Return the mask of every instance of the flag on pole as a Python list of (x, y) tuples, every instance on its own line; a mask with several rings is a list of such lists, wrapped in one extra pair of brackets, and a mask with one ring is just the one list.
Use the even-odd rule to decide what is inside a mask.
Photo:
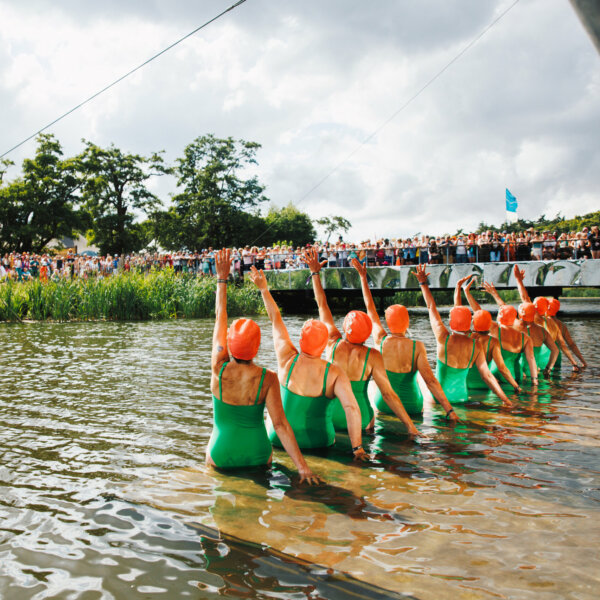
[(507, 222), (514, 222), (518, 220), (517, 212), (518, 204), (517, 199), (506, 187), (506, 204)]

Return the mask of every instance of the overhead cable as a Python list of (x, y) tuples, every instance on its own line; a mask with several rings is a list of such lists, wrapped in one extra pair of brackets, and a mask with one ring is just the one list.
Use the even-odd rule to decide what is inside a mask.
[(0, 158), (4, 157), (58, 122), (99, 96), (125, 79), (193, 35), (199, 31), (242, 4), (247, 0), (240, 0), (211, 19), (187, 34), (131, 70), (75, 106), (66, 112), (20, 142), (2, 154)]

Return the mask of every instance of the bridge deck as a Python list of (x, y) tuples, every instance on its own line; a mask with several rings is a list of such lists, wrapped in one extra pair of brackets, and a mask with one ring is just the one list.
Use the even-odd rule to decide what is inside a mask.
[[(528, 288), (600, 287), (600, 260), (558, 260), (547, 261), (479, 263), (428, 265), (430, 288), (435, 289), (452, 289), (460, 278), (470, 274), (479, 275), (479, 282), (484, 281), (490, 282), (500, 289), (517, 288), (513, 272), (514, 263), (525, 271), (524, 284)], [(413, 290), (419, 288), (416, 278), (409, 273), (414, 270), (414, 266), (395, 266), (393, 267), (374, 267), (367, 269), (369, 284), (372, 289), (391, 292), (395, 290)], [(311, 289), (310, 274), (309, 269), (295, 270), (265, 271), (271, 290), (287, 291)], [(326, 290), (360, 290), (360, 280), (357, 272), (351, 268), (324, 268), (321, 272), (321, 280)]]

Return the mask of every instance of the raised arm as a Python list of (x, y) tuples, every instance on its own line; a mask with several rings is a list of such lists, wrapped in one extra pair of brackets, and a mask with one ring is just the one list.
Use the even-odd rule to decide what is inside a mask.
[(458, 421), (458, 417), (446, 396), (441, 385), (435, 376), (428, 361), (425, 347), (423, 343), (419, 341), (416, 346), (417, 352), (417, 358), (416, 362), (417, 368), (429, 390), (434, 398), (442, 407), (445, 411), (448, 419), (453, 422)]
[(373, 379), (380, 391), (385, 402), (396, 415), (405, 425), (410, 435), (418, 435), (418, 431), (405, 409), (400, 399), (393, 389), (389, 381), (384, 365), (382, 355), (375, 351), (370, 354), (369, 362), (371, 363)]
[(519, 269), (518, 265), (514, 265), (514, 270), (513, 270), (520, 296), (522, 302), (532, 302), (523, 282), (525, 273), (524, 270)]
[(468, 279), (472, 277), (472, 274), (465, 277), (459, 279), (456, 284), (454, 292), (454, 306), (462, 306), (462, 286)]
[(274, 346), (277, 357), (280, 372), (284, 370), (289, 361), (298, 353), (290, 339), (289, 334), (281, 316), (279, 309), (270, 292), (268, 286), (266, 279), (262, 270), (258, 270), (253, 266), (251, 266), (250, 273), (250, 278), (260, 291), (262, 296), (263, 302), (272, 325)]
[(229, 273), (231, 258), (229, 249), (223, 249), (216, 252), (215, 256), (217, 277), (217, 288), (215, 304), (215, 324), (213, 334), (213, 340), (211, 358), (211, 367), (213, 375), (217, 375), (222, 364), (230, 359), (227, 348), (227, 281)]
[(573, 366), (573, 370), (576, 372), (580, 372), (580, 368), (577, 363), (566, 342), (561, 331), (560, 327), (555, 323), (558, 330), (556, 342), (557, 344)]
[(319, 483), (320, 479), (313, 473), (307, 464), (299, 448), (293, 431), (285, 415), (282, 404), (278, 379), (276, 374), (271, 371), (267, 371), (265, 384), (267, 385), (267, 393), (265, 401), (268, 412), (277, 435), (284, 448), (294, 463), (299, 472), (301, 484), (305, 481), (309, 484), (315, 483)]
[(464, 288), (465, 296), (469, 305), (474, 312), (481, 310), (481, 306), (475, 299), (472, 295), (471, 290), (471, 286), (477, 279), (475, 275), (468, 283)]
[(368, 316), (370, 317), (373, 324), (373, 328), (372, 332), (373, 338), (376, 344), (379, 345), (386, 334), (386, 332), (382, 325), (374, 303), (371, 291), (368, 284), (367, 273), (367, 268), (356, 259), (352, 259), (351, 264), (356, 269), (359, 274), (361, 282), (361, 287), (364, 301)]
[(313, 289), (319, 312), (319, 318), (327, 327), (330, 340), (334, 341), (342, 337), (340, 332), (337, 328), (328, 305), (326, 295), (323, 289), (319, 274), (320, 270), (328, 261), (319, 262), (318, 253), (313, 247), (303, 252), (303, 258), (311, 272), (311, 277)]
[(500, 296), (497, 290), (493, 284), (488, 282), (484, 282), (483, 285), (484, 290), (493, 297), (497, 305), (501, 306), (507, 303), (500, 297)]
[(416, 271), (412, 272), (419, 282), (419, 284), (429, 312), (430, 321), (432, 329), (438, 343), (443, 343), (448, 335), (448, 331), (442, 320), (437, 308), (435, 301), (427, 282), (429, 273), (426, 273), (425, 264), (416, 265)]

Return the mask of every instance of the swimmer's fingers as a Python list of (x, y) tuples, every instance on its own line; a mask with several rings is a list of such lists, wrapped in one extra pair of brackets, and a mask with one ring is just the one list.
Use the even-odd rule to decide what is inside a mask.
[(358, 271), (361, 276), (366, 274), (366, 266), (362, 264), (355, 258), (354, 257), (351, 261), (351, 265)]
[(259, 271), (253, 264), (250, 268), (250, 278), (259, 290), (267, 289), (267, 283), (266, 278), (262, 270)]
[(312, 473), (310, 475), (306, 474), (302, 477), (301, 475), (300, 484), (305, 483), (309, 485), (319, 485), (324, 483), (324, 482), (321, 478), (316, 475)]
[(478, 281), (477, 280), (477, 275), (472, 275), (472, 277), (468, 283), (464, 286), (465, 290), (469, 291), (474, 282)]
[(507, 399), (508, 400), (506, 400), (502, 402), (502, 406), (505, 408), (512, 408), (514, 407), (514, 403)]

